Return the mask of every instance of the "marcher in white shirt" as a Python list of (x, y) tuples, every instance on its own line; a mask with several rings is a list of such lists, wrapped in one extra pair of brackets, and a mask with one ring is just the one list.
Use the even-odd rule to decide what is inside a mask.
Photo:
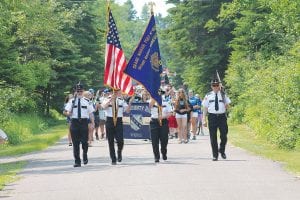
[(159, 146), (159, 142), (161, 145), (161, 152), (163, 160), (167, 160), (167, 153), (168, 135), (169, 133), (168, 118), (171, 114), (172, 110), (169, 100), (163, 98), (162, 102), (161, 111), (160, 113), (159, 108), (156, 102), (152, 98), (150, 101), (149, 106), (151, 110), (151, 119), (150, 123), (151, 137), (153, 151), (154, 155), (154, 159), (156, 163), (158, 163), (160, 159)]
[(76, 85), (76, 89), (77, 93), (74, 98), (68, 102), (65, 108), (64, 113), (65, 115), (70, 117), (71, 119), (71, 127), (70, 127), (73, 145), (73, 153), (75, 161), (74, 167), (80, 167), (81, 165), (80, 152), (80, 143), (82, 144), (83, 154), (83, 163), (86, 165), (88, 162), (87, 151), (88, 153), (88, 121), (89, 117), (92, 121), (91, 122), (94, 127), (94, 125), (93, 114), (94, 110), (93, 106), (89, 103), (89, 100), (83, 97), (83, 86), (80, 82)]
[[(218, 79), (214, 79), (211, 83), (212, 91), (207, 94), (204, 99), (203, 104), (204, 109), (203, 112), (203, 119), (202, 121), (204, 126), (207, 126), (206, 115), (208, 115), (208, 120), (209, 124), (208, 124), (210, 135), (211, 144), (213, 156), (213, 161), (217, 161), (219, 152), (222, 158), (226, 160), (225, 147), (227, 142), (227, 138), (228, 128), (227, 121), (226, 110), (231, 102), (225, 93), (221, 92), (220, 83)], [(218, 148), (217, 133), (217, 129), (219, 129), (221, 142), (220, 143), (220, 148)]]
[[(115, 165), (116, 161), (121, 162), (122, 160), (122, 152), (124, 144), (123, 129), (123, 122), (122, 120), (123, 116), (123, 112), (129, 112), (130, 110), (130, 103), (129, 106), (123, 98), (122, 99), (122, 94), (120, 90), (116, 91), (111, 95), (105, 99), (101, 105), (104, 110), (105, 108), (106, 119), (106, 123), (105, 125), (106, 129), (106, 133), (108, 140), (110, 156), (112, 163), (110, 164)], [(117, 159), (115, 153), (114, 141), (116, 138), (118, 148), (117, 153)], [(114, 112), (114, 107), (115, 105), (116, 113), (114, 113)], [(113, 115), (116, 114), (116, 116)]]

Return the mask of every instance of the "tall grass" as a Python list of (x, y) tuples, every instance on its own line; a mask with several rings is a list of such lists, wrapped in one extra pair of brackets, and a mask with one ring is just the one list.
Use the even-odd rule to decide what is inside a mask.
[(52, 118), (45, 118), (40, 116), (36, 114), (21, 114), (19, 115), (12, 115), (3, 128), (3, 129), (6, 133), (8, 136), (8, 140), (9, 144), (14, 145), (20, 144), (21, 143), (37, 134), (39, 134), (43, 132), (51, 125), (55, 124), (58, 121)]

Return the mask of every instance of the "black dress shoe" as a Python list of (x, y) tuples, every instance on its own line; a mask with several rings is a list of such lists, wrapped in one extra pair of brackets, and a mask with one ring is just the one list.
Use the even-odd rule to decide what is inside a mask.
[(81, 167), (81, 164), (76, 163), (72, 166), (75, 167)]
[(83, 162), (85, 166), (88, 162), (88, 158), (87, 153), (83, 153)]
[(225, 153), (221, 153), (221, 157), (224, 159), (226, 159), (227, 158)]
[(120, 162), (122, 161), (122, 153), (118, 151), (117, 155), (118, 153), (118, 156), (117, 161)]
[(218, 161), (218, 158), (217, 157), (213, 157), (212, 160), (213, 161)]
[(111, 164), (112, 165), (116, 165), (117, 164), (116, 161), (112, 161)]
[(159, 159), (157, 157), (155, 160), (155, 163), (158, 163), (159, 161)]
[(88, 159), (87, 159), (83, 161), (84, 165), (87, 165), (88, 163)]
[(167, 155), (162, 155), (163, 160), (167, 160)]

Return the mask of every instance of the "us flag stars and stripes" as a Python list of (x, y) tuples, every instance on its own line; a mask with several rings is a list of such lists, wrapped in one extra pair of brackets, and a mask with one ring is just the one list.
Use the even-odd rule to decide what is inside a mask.
[(131, 95), (133, 95), (134, 91), (133, 92), (132, 82), (131, 78), (127, 75), (123, 73), (123, 72), (127, 65), (125, 56), (120, 43), (117, 28), (114, 19), (112, 15), (111, 10), (109, 10), (108, 31), (107, 38), (106, 51), (105, 60), (104, 83), (106, 85), (111, 87), (115, 89), (121, 89), (122, 92)]

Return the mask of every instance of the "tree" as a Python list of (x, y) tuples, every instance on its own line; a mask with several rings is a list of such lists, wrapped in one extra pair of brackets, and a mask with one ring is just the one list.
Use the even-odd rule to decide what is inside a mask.
[(261, 136), (283, 148), (287, 148), (291, 149), (300, 144), (300, 139), (298, 122), (294, 120), (299, 118), (299, 112), (295, 112), (300, 106), (299, 97), (294, 94), (299, 94), (300, 89), (298, 84), (300, 71), (299, 54), (295, 53), (299, 50), (299, 23), (300, 19), (298, 13), (300, 6), (300, 1), (275, 1), (257, 0), (249, 2), (245, 0), (243, 1), (234, 1), (230, 4), (226, 4), (221, 11), (220, 18), (222, 23), (234, 22), (235, 27), (233, 32), (234, 37), (230, 44), (233, 49), (228, 69), (226, 78), (230, 91), (233, 102), (236, 102), (231, 114), (234, 120), (240, 122), (245, 122)]
[[(216, 20), (222, 3), (227, 1), (167, 1), (177, 5), (169, 10), (170, 16), (166, 17), (169, 23), (163, 35), (164, 40), (170, 40), (164, 52), (170, 52), (167, 54), (168, 66), (179, 74), (181, 74), (180, 78), (176, 81), (184, 81), (193, 89), (199, 93), (204, 94), (207, 92), (209, 86), (209, 82), (216, 69), (220, 72), (221, 77), (223, 77), (227, 66), (230, 49), (227, 45), (228, 42), (232, 37), (230, 33), (230, 27), (216, 27), (212, 28), (210, 20)], [(182, 82), (177, 82), (177, 84), (182, 84)]]

